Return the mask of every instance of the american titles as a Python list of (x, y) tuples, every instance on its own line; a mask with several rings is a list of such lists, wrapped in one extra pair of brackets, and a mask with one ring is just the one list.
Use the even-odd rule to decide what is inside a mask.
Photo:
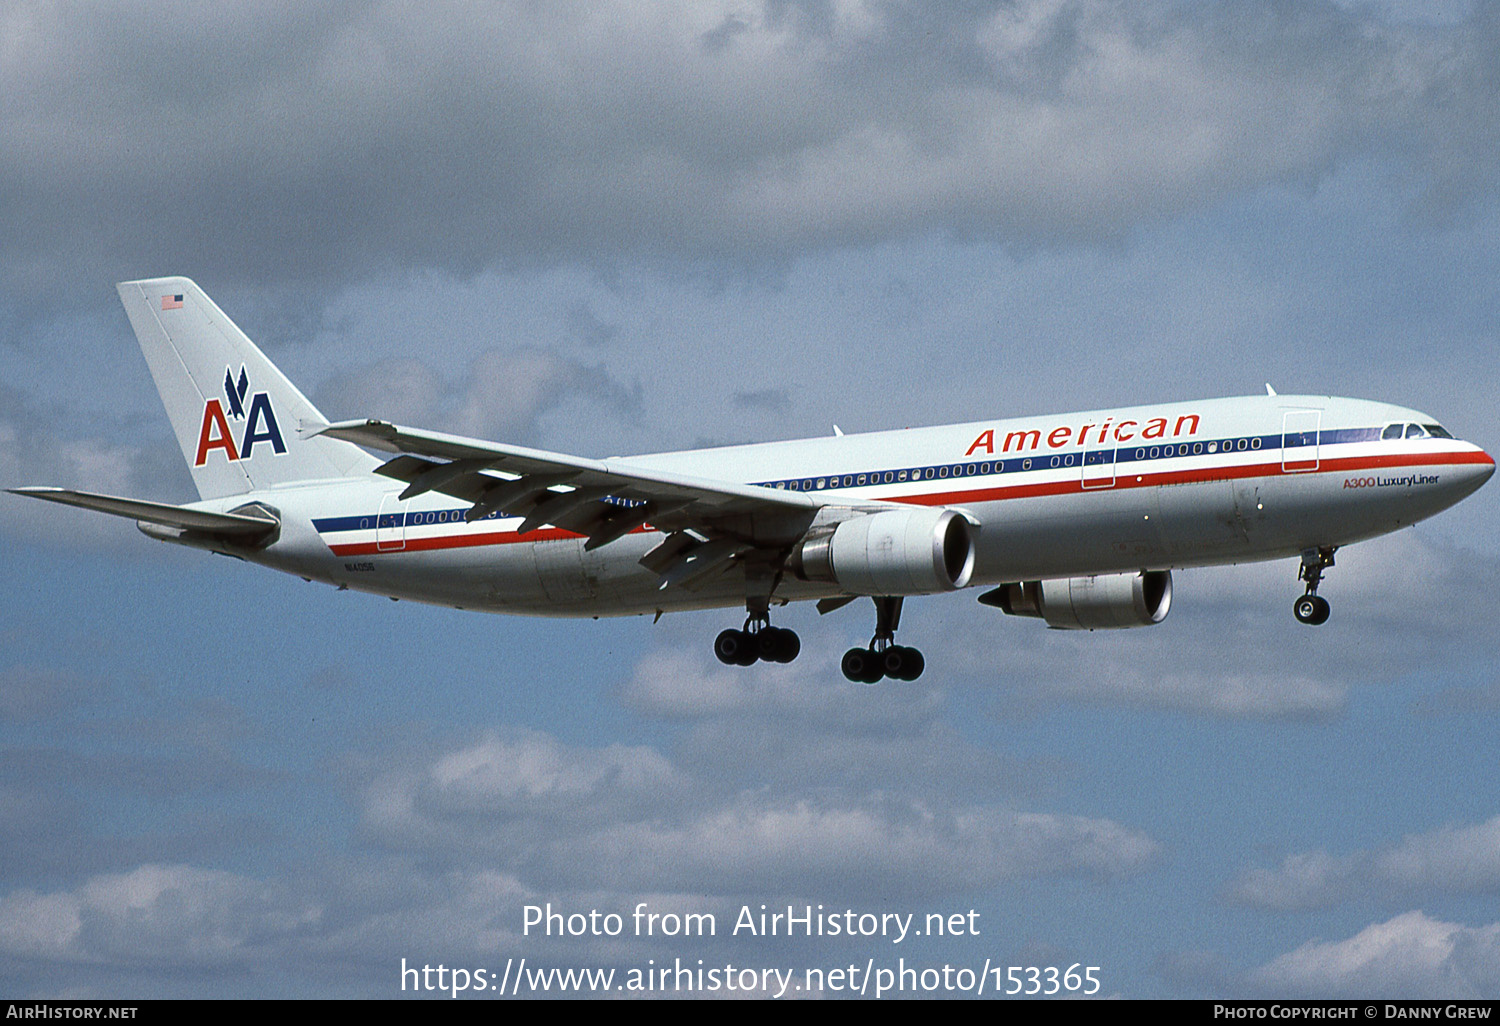
[[(1048, 448), (1060, 449), (1073, 445), (1104, 444), (1110, 441), (1125, 443), (1135, 439), (1160, 439), (1167, 436), (1169, 418), (1152, 418), (1143, 423), (1128, 419), (1115, 422), (1111, 416), (1100, 424), (1086, 423), (1076, 429), (1065, 425), (1054, 428), (1045, 435)], [(1004, 435), (999, 452), (1036, 450), (1042, 445), (1042, 429), (1013, 430)], [(992, 456), (996, 451), (995, 429), (985, 429), (966, 450), (965, 457), (981, 451)], [(1177, 417), (1171, 433), (1172, 437), (1191, 436), (1198, 434), (1200, 418), (1196, 413)]]

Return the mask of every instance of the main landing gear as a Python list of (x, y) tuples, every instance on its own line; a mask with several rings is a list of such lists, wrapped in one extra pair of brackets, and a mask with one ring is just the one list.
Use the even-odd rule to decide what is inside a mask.
[(1306, 583), (1306, 593), (1294, 602), (1294, 615), (1299, 622), (1311, 625), (1320, 625), (1328, 620), (1331, 612), (1329, 602), (1316, 593), (1325, 569), (1334, 565), (1334, 547), (1304, 551), (1303, 556), (1298, 578)]
[(726, 629), (717, 636), (714, 645), (715, 655), (723, 664), (749, 666), (758, 661), (790, 663), (800, 654), (801, 644), (798, 635), (790, 630), (771, 626), (769, 614), (771, 598), (781, 574), (762, 562), (753, 562), (746, 565), (746, 603), (747, 617), (741, 630)]
[(715, 656), (722, 662), (731, 665), (749, 666), (758, 661), (789, 663), (800, 653), (801, 644), (798, 635), (792, 630), (772, 627), (769, 618), (770, 595), (774, 588), (774, 579), (764, 574), (755, 574), (750, 580), (755, 585), (746, 599), (747, 617), (741, 630), (728, 629), (720, 633), (714, 643)]
[(850, 681), (873, 684), (885, 677), (906, 681), (914, 681), (922, 674), (926, 661), (918, 649), (894, 645), (894, 633), (898, 626), (903, 599), (899, 597), (878, 597), (874, 599), (877, 615), (876, 630), (868, 648), (853, 648), (846, 652), (841, 661), (842, 672)]
[(801, 651), (800, 639), (794, 631), (771, 626), (767, 616), (751, 614), (741, 630), (727, 629), (720, 633), (714, 643), (715, 656), (722, 662), (731, 665), (750, 666), (759, 660), (781, 663), (791, 663)]

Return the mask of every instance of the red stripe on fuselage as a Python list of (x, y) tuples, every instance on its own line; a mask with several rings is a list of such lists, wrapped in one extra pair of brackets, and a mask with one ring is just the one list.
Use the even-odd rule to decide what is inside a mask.
[[(1352, 457), (1321, 460), (1316, 470), (1284, 471), (1280, 462), (1237, 466), (1221, 466), (1118, 476), (1113, 484), (1083, 487), (1081, 476), (1056, 481), (887, 498), (877, 500), (929, 506), (949, 505), (1055, 495), (1101, 493), (1129, 488), (1201, 483), (1256, 477), (1298, 477), (1373, 469), (1465, 464), (1494, 465), (1495, 461), (1485, 452), (1442, 453), (1423, 456), (1403, 455)], [(380, 549), (375, 541), (329, 546), (336, 556), (370, 555), (580, 538), (585, 536), (556, 527), (529, 532), (523, 536), (511, 531), (406, 539), (403, 549)], [(649, 529), (642, 527), (630, 533), (639, 533)]]
[(1494, 464), (1494, 460), (1483, 452), (1434, 454), (1429, 456), (1381, 456), (1322, 459), (1317, 468), (1299, 471), (1285, 471), (1280, 462), (1195, 468), (1190, 470), (1118, 475), (1113, 484), (1097, 484), (1084, 489), (1080, 477), (1039, 483), (916, 496), (891, 500), (923, 505), (945, 505), (1040, 496), (1105, 492), (1121, 489), (1199, 483), (1257, 477), (1296, 477), (1370, 469), (1462, 464)]

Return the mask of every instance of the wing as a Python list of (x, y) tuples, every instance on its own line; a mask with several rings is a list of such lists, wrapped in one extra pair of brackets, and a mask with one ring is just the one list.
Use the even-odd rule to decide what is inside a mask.
[(691, 586), (711, 578), (735, 562), (755, 558), (777, 571), (787, 551), (806, 531), (824, 504), (809, 494), (670, 473), (616, 460), (598, 460), (408, 428), (374, 419), (333, 424), (317, 432), (397, 455), (376, 472), (407, 483), (403, 500), (434, 490), (472, 504), (465, 517), (470, 521), (501, 513), (521, 517), (520, 534), (551, 524), (586, 536), (586, 550), (601, 547), (649, 523), (668, 536), (640, 562), (661, 576), (662, 586)]

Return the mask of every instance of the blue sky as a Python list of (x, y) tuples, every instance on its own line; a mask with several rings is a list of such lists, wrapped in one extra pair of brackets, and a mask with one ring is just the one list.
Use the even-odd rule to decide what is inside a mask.
[[(604, 455), (1261, 391), (1326, 392), (1414, 405), (1493, 453), (1500, 287), (1500, 18), (1494, 5), (1047, 2), (925, 7), (872, 3), (491, 5), (474, 12), (371, 3), (308, 10), (96, 7), (84, 17), (19, 3), (0, 13), (0, 487), (45, 483), (183, 502), (193, 490), (111, 284), (126, 278), (183, 273), (197, 280), (331, 418), (371, 416), (583, 454)], [(628, 968), (665, 956), (783, 966), (878, 962), (1098, 965), (1106, 995), (1493, 995), (1500, 991), (1500, 799), (1491, 754), (1499, 710), (1496, 508), (1488, 488), (1430, 523), (1342, 551), (1324, 587), (1334, 619), (1314, 631), (1292, 620), (1293, 563), (1178, 572), (1170, 618), (1150, 630), (1074, 635), (1007, 618), (961, 594), (909, 602), (901, 635), (928, 655), (919, 683), (866, 688), (841, 679), (837, 655), (869, 635), (869, 608), (786, 610), (804, 652), (790, 667), (721, 668), (708, 648), (733, 611), (597, 622), (489, 617), (348, 593), (146, 540), (128, 523), (6, 497), (0, 512), (0, 989), (17, 996), (372, 995), (398, 994), (400, 959), (499, 970), (507, 959)], [(721, 916), (764, 902), (917, 913), (980, 910), (981, 937), (914, 943), (537, 939), (520, 935), (524, 904), (626, 912), (638, 902)]]

